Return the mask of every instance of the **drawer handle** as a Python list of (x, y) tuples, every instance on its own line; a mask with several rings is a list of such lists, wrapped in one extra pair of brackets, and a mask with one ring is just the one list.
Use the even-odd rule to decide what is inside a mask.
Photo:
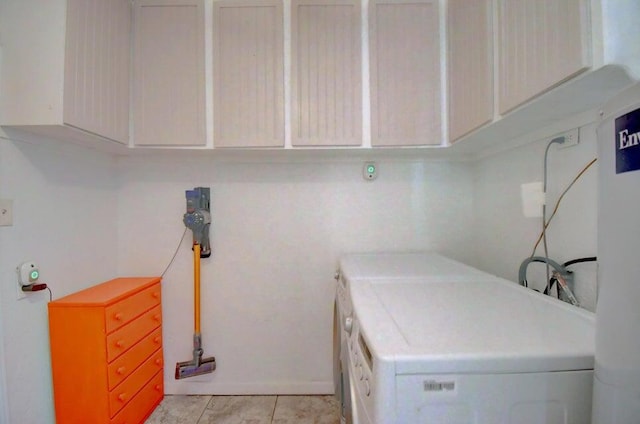
[(116, 313), (113, 318), (117, 321), (121, 321), (122, 319), (122, 314), (120, 313)]
[(124, 342), (123, 340), (119, 340), (115, 343), (116, 347), (121, 348), (124, 346)]
[(159, 366), (162, 365), (162, 360), (159, 358), (155, 360), (155, 364)]
[(153, 292), (152, 295), (152, 297), (157, 299), (158, 298), (160, 297), (160, 293), (158, 292)]
[(155, 390), (157, 391), (161, 391), (162, 387), (160, 384), (158, 384), (155, 386)]
[(153, 342), (156, 344), (160, 344), (161, 340), (161, 338), (162, 337), (158, 336), (154, 338)]
[(126, 393), (122, 393), (118, 395), (118, 400), (122, 402), (124, 402), (126, 399), (127, 398)]
[(125, 367), (119, 367), (116, 371), (117, 374), (122, 375), (125, 373), (126, 369)]
[(161, 319), (160, 315), (157, 314), (153, 316), (153, 320), (157, 322), (160, 322), (160, 317)]

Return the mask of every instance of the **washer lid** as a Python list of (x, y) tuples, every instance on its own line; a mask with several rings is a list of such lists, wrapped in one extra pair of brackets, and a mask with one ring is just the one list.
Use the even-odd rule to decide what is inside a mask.
[(490, 281), (437, 283), (412, 280), (361, 280), (354, 283), (351, 288), (355, 314), (359, 320), (362, 333), (376, 360), (396, 362), (396, 374), (429, 373), (442, 373), (535, 372), (593, 368), (594, 344), (594, 318), (593, 314), (499, 278)]
[(432, 281), (454, 281), (474, 279), (479, 280), (492, 279), (496, 277), (484, 272), (443, 256), (434, 252), (415, 252), (411, 253), (373, 253), (344, 255), (340, 261), (340, 268), (344, 278), (348, 280), (365, 279), (387, 280), (392, 279), (428, 279)]

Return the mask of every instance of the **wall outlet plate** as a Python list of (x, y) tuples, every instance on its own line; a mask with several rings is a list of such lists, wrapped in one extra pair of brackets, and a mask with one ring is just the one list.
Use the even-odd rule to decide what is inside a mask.
[(27, 293), (22, 290), (22, 284), (16, 278), (15, 288), (16, 286), (16, 299), (19, 300), (23, 299), (27, 297)]
[(559, 149), (563, 149), (575, 146), (579, 144), (579, 128), (575, 128), (575, 129), (570, 130), (562, 134), (561, 135), (565, 137), (565, 142), (561, 144), (557, 145)]
[(8, 199), (0, 199), (0, 226), (13, 226), (13, 201)]

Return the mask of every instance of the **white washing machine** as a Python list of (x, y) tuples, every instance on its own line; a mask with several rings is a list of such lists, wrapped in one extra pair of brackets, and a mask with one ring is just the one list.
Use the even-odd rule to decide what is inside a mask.
[(341, 404), (342, 418), (342, 424), (358, 423), (357, 413), (352, 404), (355, 388), (351, 383), (354, 378), (355, 368), (349, 365), (350, 358), (347, 344), (353, 332), (353, 309), (348, 285), (353, 281), (363, 279), (371, 280), (376, 279), (389, 280), (400, 279), (405, 281), (413, 279), (426, 280), (434, 282), (451, 281), (481, 281), (493, 279), (493, 276), (445, 257), (433, 252), (406, 252), (404, 253), (374, 253), (345, 255), (340, 261), (339, 268), (334, 276), (337, 281), (336, 296), (334, 311), (334, 382), (335, 392)]
[(344, 279), (341, 276), (340, 272), (336, 272), (335, 277), (337, 281), (336, 296), (334, 307), (333, 348), (334, 358), (334, 362), (333, 366), (334, 374), (334, 385), (335, 393), (341, 405), (341, 424), (353, 424), (353, 413), (351, 405), (352, 394), (352, 390), (349, 373), (350, 368), (349, 363), (349, 355), (347, 344), (349, 335), (347, 331), (351, 331), (351, 323), (352, 309), (350, 300), (347, 299), (348, 293)]
[[(355, 269), (351, 259), (345, 258), (341, 269), (348, 293), (346, 299), (351, 302), (351, 331), (346, 339), (351, 375), (353, 422), (363, 424), (445, 423), (450, 424), (582, 424), (590, 422), (594, 343), (594, 315), (549, 297), (432, 254), (427, 254), (420, 263), (424, 278), (417, 270), (395, 273), (382, 270), (382, 279), (350, 274)], [(430, 270), (445, 270), (450, 275), (429, 275)], [(381, 268), (389, 256), (385, 255), (374, 264)], [(397, 260), (410, 267), (411, 263), (404, 258)]]

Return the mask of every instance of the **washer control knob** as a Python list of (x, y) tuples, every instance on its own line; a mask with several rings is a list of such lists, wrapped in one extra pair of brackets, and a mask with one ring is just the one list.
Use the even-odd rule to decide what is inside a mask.
[(345, 317), (344, 322), (344, 328), (346, 332), (350, 335), (352, 334), (353, 326), (353, 319), (350, 315), (349, 317)]

